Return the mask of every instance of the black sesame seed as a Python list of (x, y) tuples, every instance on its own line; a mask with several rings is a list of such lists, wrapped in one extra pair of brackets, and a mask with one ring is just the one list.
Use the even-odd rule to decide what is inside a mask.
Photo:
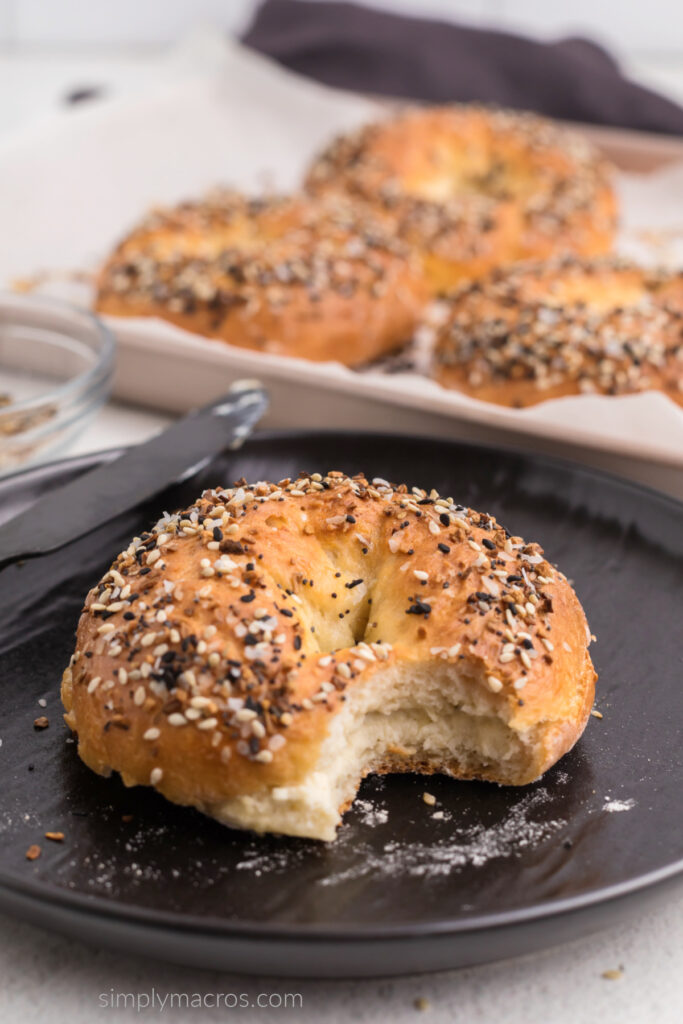
[(427, 616), (430, 614), (432, 609), (430, 605), (425, 602), (417, 600), (406, 610), (406, 614), (424, 615)]
[(439, 543), (438, 545), (438, 549), (445, 554), (446, 554), (450, 553), (451, 549), (447, 544), (443, 543)]

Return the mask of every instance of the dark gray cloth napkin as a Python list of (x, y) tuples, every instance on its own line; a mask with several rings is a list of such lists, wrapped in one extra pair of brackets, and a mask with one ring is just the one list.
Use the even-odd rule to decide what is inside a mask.
[(479, 101), (530, 110), (558, 118), (683, 136), (683, 107), (624, 77), (612, 55), (588, 39), (568, 38), (547, 44), (507, 32), (470, 27), (384, 12), (348, 2), (317, 2), (313, 0), (264, 0), (243, 40), (247, 45), (299, 73), (329, 85), (366, 93), (434, 102)]

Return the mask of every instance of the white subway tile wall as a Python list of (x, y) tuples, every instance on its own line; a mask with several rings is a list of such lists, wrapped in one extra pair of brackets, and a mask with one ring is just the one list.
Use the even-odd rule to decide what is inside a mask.
[[(146, 46), (169, 43), (198, 23), (210, 23), (238, 33), (245, 25), (258, 0), (0, 0), (0, 46), (15, 48), (32, 47), (80, 47), (88, 44), (114, 46)], [(572, 0), (570, 4), (545, 0), (380, 0), (370, 0), (374, 6), (406, 12), (483, 24), (494, 24), (546, 38), (571, 33), (587, 33), (628, 55), (659, 53), (683, 58), (683, 5), (680, 0), (601, 0)]]

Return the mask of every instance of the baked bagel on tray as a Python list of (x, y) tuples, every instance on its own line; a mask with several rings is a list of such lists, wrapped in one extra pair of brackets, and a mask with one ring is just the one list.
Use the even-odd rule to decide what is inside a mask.
[(683, 272), (648, 270), (611, 257), (589, 261), (567, 258), (542, 264), (522, 264), (493, 272), (479, 282), (470, 282), (438, 302), (434, 319), (434, 376), (443, 386), (463, 391), (474, 398), (521, 408), (554, 398), (580, 394), (627, 395), (656, 389), (683, 406)]
[(409, 341), (424, 302), (425, 286), (419, 262), (386, 221), (382, 225), (374, 212), (339, 196), (318, 200), (305, 196), (250, 198), (228, 191), (219, 191), (200, 201), (154, 211), (118, 245), (99, 274), (95, 307), (101, 313), (122, 316), (159, 317), (195, 333), (248, 349), (318, 361), (334, 360), (350, 366), (373, 360)]
[(333, 141), (310, 166), (306, 184), (313, 193), (342, 193), (373, 204), (396, 224), (398, 233), (421, 253), (434, 294), (452, 287), (459, 279), (477, 276), (491, 268), (516, 259), (545, 258), (557, 253), (570, 252), (588, 256), (602, 254), (611, 248), (616, 228), (616, 203), (608, 164), (588, 141), (578, 134), (535, 115), (466, 105), (411, 109)]
[(595, 674), (588, 652), (589, 632), (581, 605), (565, 577), (546, 560), (539, 546), (511, 535), (492, 518), (432, 492), (333, 472), (205, 491), (190, 509), (163, 517), (150, 532), (134, 539), (87, 597), (78, 627), (76, 650), (63, 676), (62, 693), (68, 725), (77, 732), (80, 757), (97, 773), (119, 772), (126, 785), (151, 785), (173, 802), (193, 806), (230, 826), (331, 841), (365, 774), (412, 770), (519, 786), (536, 779), (571, 748), (583, 731), (593, 701)]

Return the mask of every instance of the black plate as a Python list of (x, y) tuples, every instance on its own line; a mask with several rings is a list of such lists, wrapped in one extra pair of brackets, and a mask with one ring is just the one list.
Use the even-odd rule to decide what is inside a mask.
[[(104, 944), (188, 964), (284, 975), (374, 975), (438, 969), (523, 953), (599, 928), (647, 899), (666, 898), (683, 866), (681, 771), (683, 506), (643, 489), (551, 460), (460, 444), (399, 437), (323, 434), (264, 434), (205, 470), (200, 480), (170, 490), (152, 505), (108, 525), (64, 551), (0, 574), (0, 721), (2, 780), (0, 795), (0, 906), (42, 924)], [(334, 845), (251, 835), (228, 830), (190, 810), (175, 808), (147, 789), (126, 790), (118, 781), (98, 778), (82, 765), (62, 723), (58, 689), (83, 596), (127, 540), (160, 513), (191, 500), (201, 488), (241, 477), (274, 479), (332, 467), (432, 487), (497, 516), (513, 531), (539, 541), (574, 581), (598, 640), (592, 651), (600, 677), (597, 703), (604, 719), (592, 718), (579, 745), (538, 783), (520, 790), (431, 778), (427, 787), (439, 800), (435, 809), (421, 801), (426, 781), (410, 776), (367, 780)], [(33, 470), (0, 483), (3, 516), (98, 462), (93, 456)], [(25, 860), (26, 847), (37, 842), (44, 848), (38, 861)], [(34, 731), (33, 720), (42, 713), (51, 721), (47, 731)], [(63, 844), (43, 839), (45, 830), (64, 831)]]

